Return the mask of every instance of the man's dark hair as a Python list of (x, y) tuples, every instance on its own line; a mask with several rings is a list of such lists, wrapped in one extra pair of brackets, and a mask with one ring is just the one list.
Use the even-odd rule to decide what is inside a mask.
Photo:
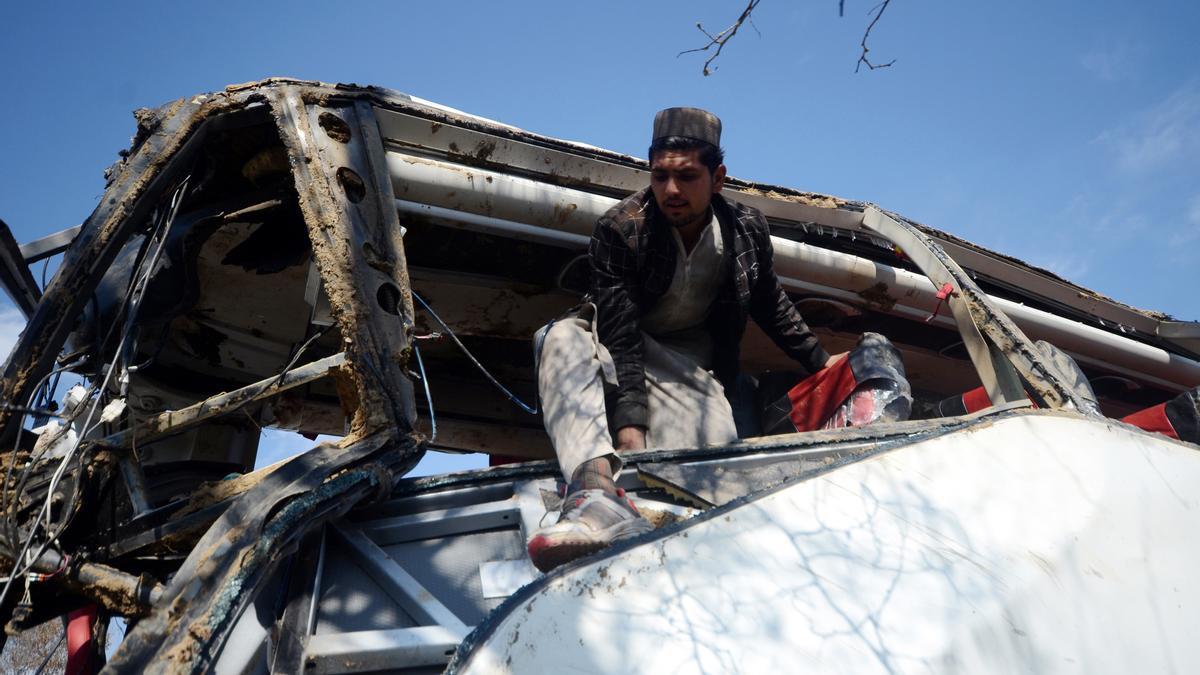
[(678, 136), (669, 136), (653, 140), (649, 150), (648, 154), (651, 163), (656, 153), (666, 151), (684, 151), (699, 150), (699, 160), (713, 175), (724, 160), (724, 151), (720, 148), (709, 143), (691, 138)]

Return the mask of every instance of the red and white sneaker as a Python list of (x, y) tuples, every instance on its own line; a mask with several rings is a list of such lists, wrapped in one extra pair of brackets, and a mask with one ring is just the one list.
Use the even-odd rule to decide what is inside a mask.
[(538, 530), (530, 540), (527, 547), (531, 560), (540, 571), (547, 572), (562, 564), (605, 548), (613, 542), (651, 531), (654, 526), (641, 515), (620, 488), (615, 495), (600, 489), (582, 489), (569, 494), (563, 502), (563, 511), (557, 523)]

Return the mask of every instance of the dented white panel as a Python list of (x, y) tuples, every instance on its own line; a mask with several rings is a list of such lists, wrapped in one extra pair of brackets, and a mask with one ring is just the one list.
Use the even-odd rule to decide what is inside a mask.
[(1200, 620), (1200, 549), (1194, 537), (1200, 497), (1200, 450), (1108, 421), (1038, 413), (1007, 418), (922, 442), (849, 465), (708, 518), (668, 536), (557, 576), (503, 615), (456, 673), (590, 672), (603, 673), (717, 672), (1195, 672), (1200, 665), (1200, 642), (1193, 633)]

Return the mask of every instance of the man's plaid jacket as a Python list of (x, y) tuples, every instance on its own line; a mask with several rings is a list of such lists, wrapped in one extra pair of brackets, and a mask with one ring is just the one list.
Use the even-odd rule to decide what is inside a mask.
[[(590, 294), (597, 307), (597, 334), (616, 364), (618, 387), (609, 399), (612, 428), (648, 425), (647, 400), (639, 319), (668, 291), (675, 271), (677, 250), (670, 231), (648, 187), (623, 199), (598, 220), (589, 247), (592, 272)], [(822, 368), (829, 357), (782, 289), (773, 267), (773, 251), (767, 222), (760, 211), (715, 194), (712, 203), (729, 256), (728, 277), (714, 301), (707, 322), (714, 344), (713, 372), (729, 392), (738, 371), (741, 338), (749, 315), (784, 352), (813, 372)]]

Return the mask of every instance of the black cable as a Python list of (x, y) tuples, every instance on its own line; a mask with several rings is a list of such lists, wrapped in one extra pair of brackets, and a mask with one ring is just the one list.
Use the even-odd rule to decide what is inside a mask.
[(459, 348), (484, 375), (487, 379), (503, 393), (515, 404), (530, 415), (538, 415), (538, 410), (524, 403), (502, 384), (483, 366), (457, 337), (449, 327), (415, 291), (412, 291), (413, 296), (448, 335)]
[(436, 417), (428, 379), (419, 347), (414, 343), (413, 347), (420, 373), (423, 385), (429, 411), (431, 427), (431, 437), (428, 439), (430, 444), (437, 438), (437, 428)]
[(52, 256), (48, 256), (43, 263), (41, 274), (41, 289), (44, 294), (45, 290), (47, 285), (46, 277), (49, 263)]
[[(5, 513), (4, 525), (8, 535), (15, 538), (17, 534), (15, 530), (15, 509), (11, 519), (6, 516), (10, 510), (9, 499), (9, 486), (12, 480), (12, 474), (17, 460), (26, 414), (22, 413), (17, 429), (13, 448), (8, 465), (5, 472), (4, 483), (0, 488), (0, 510)], [(53, 376), (69, 369), (70, 365), (58, 367), (49, 373), (39, 382), (34, 392), (43, 387), (48, 379)], [(22, 469), (22, 477), (36, 459), (30, 452), (29, 463)], [(13, 505), (16, 501), (16, 496), (21, 493), (17, 490), (13, 490)]]
[(289, 371), (293, 368), (300, 357), (314, 342), (325, 335), (333, 326), (331, 323), (312, 335), (299, 347), (280, 373), (274, 384), (277, 386), (282, 383), (284, 378)]
[[(143, 275), (142, 268), (149, 245), (156, 237), (152, 233), (139, 250), (121, 307), (108, 334), (100, 344), (102, 349), (118, 325), (122, 327), (121, 336), (114, 352), (114, 358), (98, 387), (100, 395), (94, 399), (83, 425), (84, 429), (52, 475), (47, 487), (46, 501), (33, 521), (19, 553), (13, 560), (13, 567), (0, 595), (0, 606), (7, 596), (15, 578), (28, 572), (29, 564), (18, 573), (17, 568), (33, 543), (43, 512), (49, 518), (53, 493), (70, 460), (75, 459), (80, 465), (65, 520), (46, 540), (33, 558), (35, 562), (74, 519), (72, 511), (81, 491), (79, 477), (83, 458), (75, 456), (81, 442), (95, 428), (89, 426), (114, 372), (118, 370), (122, 349), (131, 327), (131, 300), (136, 303), (143, 296), (153, 270), (161, 256), (170, 230), (182, 201), (190, 176), (186, 176), (176, 188), (170, 201), (169, 211), (152, 217), (156, 223), (153, 229), (160, 234), (157, 247), (148, 267)], [(21, 493), (36, 461), (32, 456), (22, 473), (9, 510), (6, 526), (14, 540), (19, 533), (16, 507)], [(88, 400), (95, 396), (97, 388), (93, 383), (88, 392)], [(18, 430), (18, 442), (24, 422), (23, 415)], [(13, 461), (10, 465), (14, 464), (18, 445), (13, 450)], [(44, 377), (39, 387), (46, 382)], [(5, 490), (8, 485), (6, 476)]]

